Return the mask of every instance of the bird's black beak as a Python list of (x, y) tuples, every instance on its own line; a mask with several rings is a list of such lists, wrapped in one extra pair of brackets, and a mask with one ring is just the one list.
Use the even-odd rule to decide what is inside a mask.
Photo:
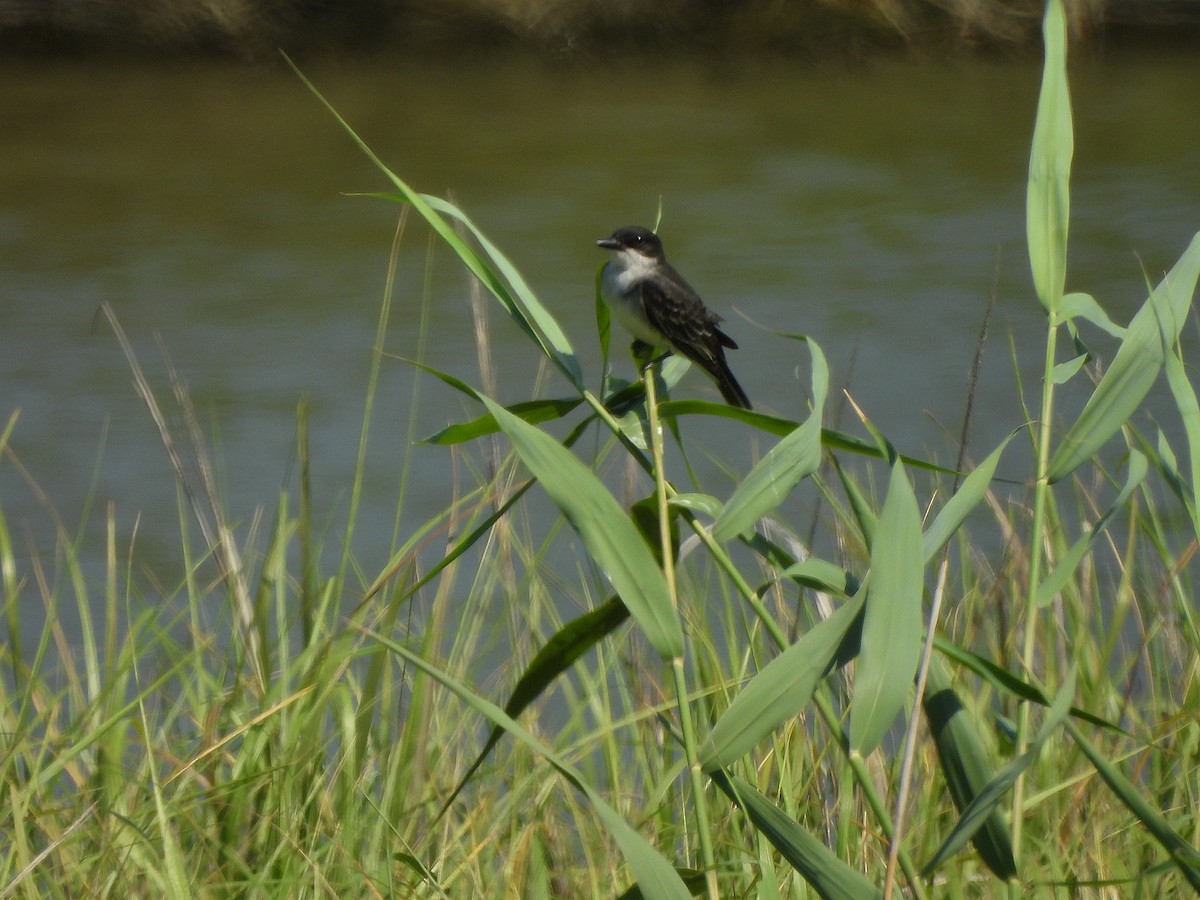
[(616, 240), (610, 237), (595, 242), (598, 247), (609, 250), (617, 250), (622, 249), (622, 245)]

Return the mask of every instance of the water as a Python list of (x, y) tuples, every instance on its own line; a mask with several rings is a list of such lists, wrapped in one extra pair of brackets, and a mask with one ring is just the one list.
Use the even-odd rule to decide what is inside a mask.
[[(806, 332), (824, 346), (835, 378), (903, 451), (951, 461), (968, 368), (989, 292), (998, 297), (970, 447), (980, 457), (1021, 421), (1008, 336), (1032, 404), (1045, 336), (1024, 253), (1024, 176), (1040, 71), (1037, 62), (894, 62), (814, 67), (788, 63), (615, 62), (600, 69), (487, 57), (469, 61), (351, 60), (314, 64), (305, 71), (384, 160), (419, 190), (453, 197), (511, 258), (566, 329), (596, 383), (591, 285), (603, 256), (592, 243), (621, 224), (652, 224), (661, 199), (666, 251), (743, 344), (730, 363), (759, 409), (803, 417), (809, 362), (800, 346), (767, 331)], [(171, 407), (163, 351), (187, 383), (215, 448), (224, 501), (242, 529), (291, 482), (296, 402), (310, 402), (316, 510), (331, 545), (340, 539), (357, 448), (367, 374), (398, 206), (344, 194), (388, 186), (290, 71), (236, 66), (22, 61), (0, 70), (0, 417), (21, 410), (10, 445), (73, 536), (87, 510), (84, 560), (102, 560), (103, 511), (112, 502), (122, 547), (136, 534), (138, 564), (168, 585), (177, 583), (178, 527), (172, 474), (118, 345), (96, 310), (107, 301), (119, 316), (164, 403)], [(1200, 85), (1194, 56), (1086, 59), (1072, 68), (1077, 128), (1069, 289), (1091, 291), (1118, 321), (1126, 321), (1145, 296), (1142, 266), (1156, 281), (1200, 227)], [(430, 294), (427, 363), (478, 384), (463, 272), (445, 250), (429, 251), (426, 229), (410, 225), (402, 243), (356, 550), (369, 577), (387, 559), (402, 461), (411, 452), (404, 537), (451, 498), (448, 451), (407, 445), (410, 411), (419, 436), (478, 414), (478, 408), (438, 383), (425, 379), (412, 412), (413, 370), (398, 358), (418, 355), (421, 299)], [(15, 465), (0, 462), (0, 501), (24, 560), (36, 553), (53, 567), (54, 521)], [(538, 369), (528, 344), (494, 307), (490, 340), (505, 402), (526, 398)], [(688, 435), (744, 472), (750, 451), (736, 433), (691, 422)], [(677, 394), (716, 397), (711, 385), (693, 372)], [(543, 393), (569, 393), (551, 374)], [(1015, 457), (1008, 475), (1027, 475)]]

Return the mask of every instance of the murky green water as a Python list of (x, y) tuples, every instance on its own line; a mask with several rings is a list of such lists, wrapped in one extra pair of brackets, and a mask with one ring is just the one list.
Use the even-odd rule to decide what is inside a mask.
[[(767, 331), (806, 332), (825, 348), (836, 379), (904, 451), (954, 458), (940, 423), (957, 431), (975, 338), (990, 290), (998, 295), (971, 446), (982, 454), (1021, 420), (1007, 338), (1012, 333), (1027, 389), (1035, 392), (1044, 335), (1023, 252), (1025, 168), (1039, 73), (1037, 63), (917, 62), (847, 66), (658, 64), (582, 70), (497, 58), (474, 62), (344, 61), (313, 66), (309, 75), (386, 161), (420, 190), (453, 196), (518, 265), (567, 330), (595, 376), (591, 285), (602, 255), (592, 244), (620, 224), (652, 223), (661, 197), (667, 251), (743, 344), (731, 364), (759, 408), (801, 417), (809, 365), (802, 348)], [(170, 399), (160, 343), (188, 384), (215, 445), (225, 500), (244, 525), (289, 480), (297, 399), (309, 397), (317, 511), (336, 543), (353, 472), (366, 379), (398, 208), (342, 192), (386, 189), (386, 185), (291, 72), (237, 67), (9, 63), (0, 73), (0, 414), (21, 410), (11, 445), (73, 532), (91, 496), (91, 534), (99, 535), (104, 504), (114, 502), (121, 541), (134, 534), (151, 561), (177, 555), (175, 493), (169, 467), (112, 333), (96, 316), (102, 301), (114, 307), (165, 402)], [(1157, 278), (1200, 228), (1200, 85), (1195, 57), (1084, 60), (1072, 71), (1077, 125), (1070, 289), (1088, 290), (1123, 322), (1144, 296), (1142, 267)], [(465, 278), (446, 251), (427, 258), (426, 229), (411, 226), (402, 243), (387, 350), (397, 358), (422, 352), (417, 325), (427, 283), (432, 303), (426, 361), (477, 384)], [(358, 547), (368, 572), (386, 557), (411, 407), (413, 369), (393, 357), (385, 360)], [(23, 547), (53, 548), (51, 521), (12, 463), (0, 463), (0, 503)], [(413, 451), (406, 534), (450, 498), (448, 451), (424, 446)], [(530, 347), (495, 308), (490, 336), (504, 401), (526, 398), (537, 369)], [(447, 388), (426, 380), (414, 413), (421, 436), (478, 412)], [(689, 434), (744, 472), (750, 447), (720, 427), (689, 424)], [(712, 386), (693, 372), (680, 392), (713, 398)], [(543, 393), (566, 393), (551, 376)]]

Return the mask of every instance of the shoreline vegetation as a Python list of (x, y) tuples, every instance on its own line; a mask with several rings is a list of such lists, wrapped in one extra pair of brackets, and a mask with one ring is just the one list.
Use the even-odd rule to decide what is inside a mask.
[[(141, 55), (176, 54), (230, 56), (252, 61), (277, 59), (277, 50), (397, 50), (405, 52), (474, 52), (482, 46), (588, 57), (615, 51), (733, 52), (752, 51), (811, 58), (884, 52), (1035, 53), (1040, 47), (1041, 0), (763, 0), (746, 3), (679, 0), (651, 5), (624, 0), (461, 0), (452, 4), (391, 0), (353, 0), (341, 4), (307, 0), (166, 0), (151, 4), (109, 0), (80, 3), (29, 3), (22, 0), (0, 0), (0, 54), (69, 55), (112, 52)], [(1076, 48), (1192, 42), (1200, 32), (1200, 0), (1069, 0), (1064, 4), (1069, 36)]]
[[(168, 578), (149, 578), (141, 563), (143, 535), (118, 530), (117, 502), (88, 497), (85, 515), (104, 520), (102, 573), (84, 563), (93, 532), (57, 517), (54, 546), (28, 547), (22, 523), (0, 512), (0, 898), (634, 898), (831, 898), (853, 900), (1081, 897), (1180, 898), (1200, 894), (1200, 630), (1194, 582), (1200, 538), (1200, 404), (1193, 363), (1200, 232), (1122, 326), (1085, 292), (1089, 273), (1067, 269), (1074, 140), (1062, 5), (1050, 0), (1044, 25), (1046, 53), (1027, 170), (1026, 231), (1034, 303), (1047, 320), (1042, 377), (1016, 389), (1022, 412), (1009, 435), (974, 466), (961, 457), (953, 470), (901, 455), (858, 405), (859, 437), (833, 428), (836, 377), (815, 339), (779, 330), (801, 365), (810, 405), (799, 422), (670, 394), (688, 365), (673, 357), (626, 383), (608, 364), (624, 350), (597, 302), (598, 380), (585, 373), (574, 344), (508, 257), (451, 201), (414, 191), (295, 70), (378, 172), (398, 210), (395, 247), (425, 225), (479, 284), (478, 297), (516, 322), (550, 373), (532, 397), (505, 408), (494, 401), (483, 305), (473, 307), (477, 356), (450, 373), (388, 352), (394, 268), (388, 273), (363, 390), (357, 469), (328, 518), (315, 498), (307, 402), (297, 402), (294, 462), (271, 509), (239, 524), (223, 508), (220, 472), (185, 386), (172, 370), (169, 387), (149, 381), (112, 308), (101, 307), (177, 478), (178, 540), (183, 564)], [(359, 501), (373, 487), (366, 468), (392, 366), (413, 364), (426, 374), (412, 389), (412, 405), (460, 393), (473, 399), (472, 418), (455, 424), (397, 448), (393, 550), (385, 561), (356, 555)], [(691, 471), (691, 427), (715, 416), (769, 451), (711, 486)], [(446, 451), (445, 506), (424, 522), (413, 516), (407, 450), (419, 439)], [(1164, 380), (1184, 434), (1172, 439), (1145, 416), (1144, 400)], [(0, 420), (0, 462), (39, 495), (12, 441), (19, 414)], [(997, 478), (1009, 446), (1034, 451), (1022, 484)], [(1060, 393), (1070, 382), (1089, 391), (1083, 412), (1068, 418)], [(984, 521), (1001, 528), (1003, 548), (977, 541)], [(424, 347), (428, 298), (416, 318)]]

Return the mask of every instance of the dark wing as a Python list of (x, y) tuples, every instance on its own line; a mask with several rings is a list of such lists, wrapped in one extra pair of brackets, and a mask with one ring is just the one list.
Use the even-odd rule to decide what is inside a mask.
[(642, 302), (647, 317), (651, 325), (669, 340), (672, 348), (705, 370), (716, 382), (725, 400), (732, 405), (750, 409), (752, 404), (728, 367), (723, 348), (737, 349), (737, 344), (718, 327), (722, 319), (706, 307), (700, 297), (673, 269), (668, 266), (665, 280), (669, 288), (650, 280), (642, 284)]
[(710, 371), (721, 355), (721, 346), (736, 350), (737, 344), (719, 329), (720, 317), (707, 308), (697, 293), (670, 266), (665, 266), (663, 284), (650, 280), (642, 283), (642, 301), (647, 318), (652, 326), (666, 337), (676, 351)]

